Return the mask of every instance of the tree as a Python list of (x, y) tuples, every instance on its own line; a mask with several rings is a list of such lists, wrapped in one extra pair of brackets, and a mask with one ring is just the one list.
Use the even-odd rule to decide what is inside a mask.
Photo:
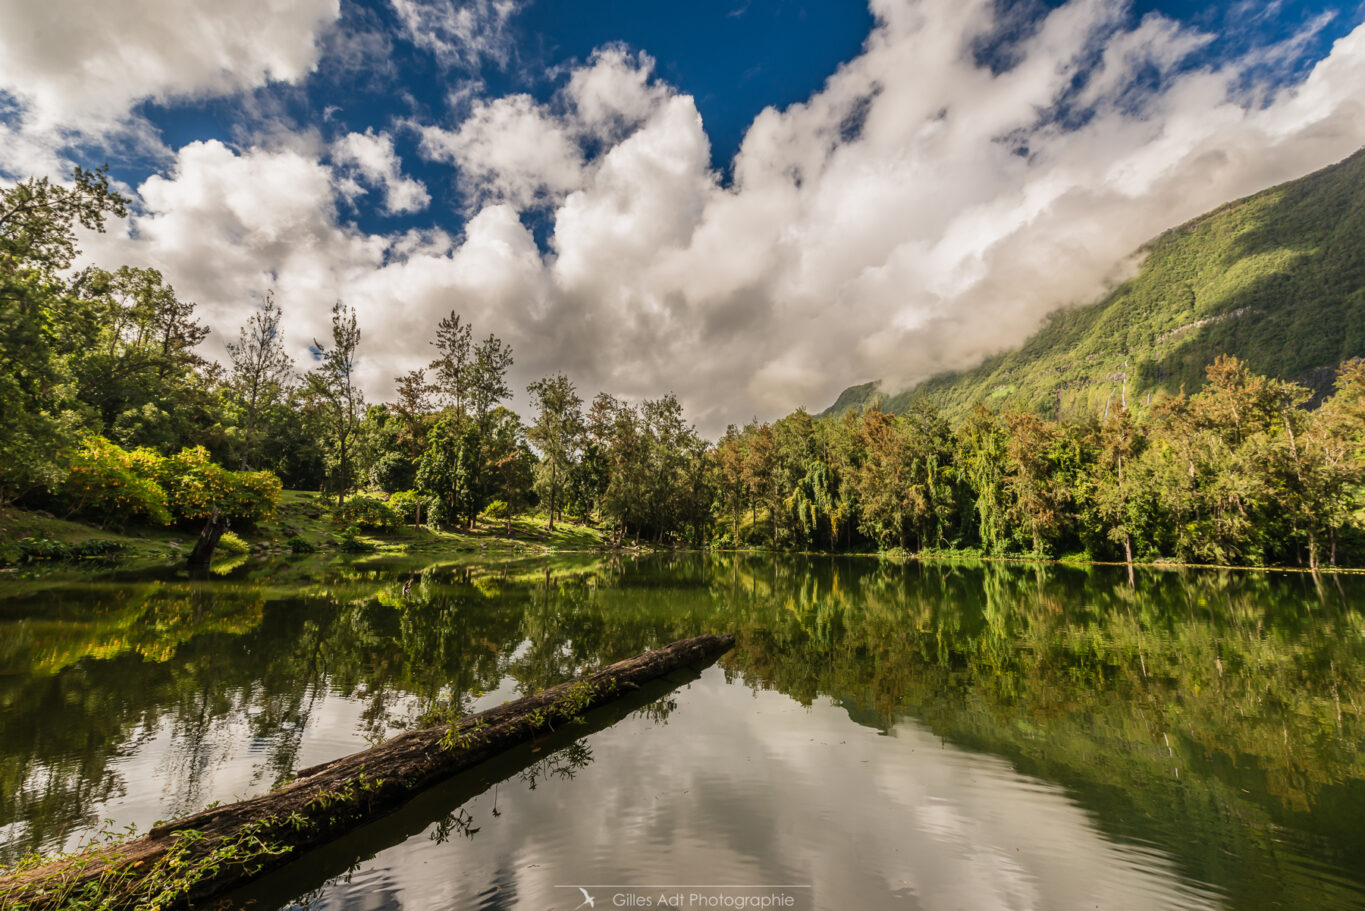
[(1360, 446), (1360, 409), (1365, 388), (1365, 368), (1358, 362), (1343, 367), (1338, 376), (1336, 394), (1314, 413), (1301, 409), (1308, 391), (1290, 384), (1282, 401), (1282, 433), (1266, 455), (1277, 475), (1274, 487), (1280, 513), (1290, 518), (1293, 529), (1307, 540), (1309, 569), (1317, 571), (1325, 543), (1329, 562), (1336, 564), (1337, 541), (1342, 530), (1352, 523), (1358, 504), (1358, 491), (1365, 478), (1365, 461), (1358, 457)]
[(512, 518), (530, 505), (535, 478), (536, 459), (527, 443), (526, 431), (516, 413), (504, 408), (498, 408), (492, 413), (489, 432), (484, 441), (486, 473), (497, 496), (505, 505), (505, 533), (510, 536)]
[(958, 431), (958, 449), (957, 472), (973, 496), (977, 523), (977, 533), (981, 546), (987, 553), (998, 554), (1003, 552), (1008, 544), (1007, 499), (1005, 488), (1005, 476), (1007, 468), (1006, 435), (997, 415), (984, 405), (978, 404)]
[(471, 366), (468, 371), (467, 391), (470, 414), (481, 434), (488, 434), (490, 417), (497, 405), (511, 396), (511, 389), (506, 380), (506, 374), (514, 362), (511, 349), (491, 333), (475, 347)]
[(739, 532), (740, 517), (744, 507), (745, 496), (744, 451), (743, 433), (731, 423), (713, 451), (718, 481), (718, 492), (722, 499), (722, 506), (729, 514), (731, 521), (731, 546), (737, 547), (740, 541)]
[(757, 524), (757, 511), (759, 504), (765, 505), (769, 513), (771, 528), (770, 534), (772, 546), (776, 548), (778, 541), (778, 513), (781, 507), (777, 477), (778, 455), (775, 436), (771, 424), (759, 424), (755, 421), (745, 428), (747, 444), (745, 451), (744, 478), (751, 508), (753, 522)]
[(1007, 514), (1015, 525), (1025, 530), (1031, 541), (1033, 556), (1044, 555), (1044, 539), (1059, 528), (1064, 517), (1064, 508), (1070, 497), (1070, 491), (1054, 477), (1052, 451), (1058, 436), (1057, 426), (1030, 413), (1014, 412), (1005, 417), (1007, 431), (1005, 488), (1008, 493)]
[(1122, 545), (1125, 562), (1128, 566), (1131, 580), (1134, 555), (1133, 541), (1136, 530), (1141, 494), (1141, 476), (1137, 460), (1146, 446), (1146, 436), (1142, 427), (1136, 423), (1127, 408), (1121, 407), (1112, 412), (1099, 428), (1097, 454), (1088, 481), (1089, 495), (1108, 541)]
[(68, 399), (71, 359), (90, 345), (99, 325), (89, 303), (74, 293), (63, 275), (77, 257), (76, 226), (103, 232), (106, 217), (125, 217), (127, 200), (109, 187), (107, 168), (90, 171), (77, 167), (69, 186), (43, 179), (29, 179), (0, 191), (0, 416), (0, 504), (30, 489), (59, 482), (64, 454), (75, 445), (80, 419)]
[(486, 503), (480, 476), (481, 472), (482, 450), (477, 432), (469, 422), (460, 420), (453, 412), (439, 419), (428, 436), (428, 446), (418, 461), (416, 479), (419, 488), (437, 497), (442, 507), (441, 520), (452, 525), (471, 525)]
[(439, 393), (454, 410), (457, 422), (464, 419), (469, 387), (472, 349), (471, 326), (463, 321), (454, 310), (439, 322), (435, 344), (438, 354), (429, 367), (435, 374), (431, 389)]
[(529, 439), (542, 454), (536, 470), (537, 485), (549, 516), (549, 529), (553, 531), (558, 510), (562, 508), (565, 488), (581, 447), (585, 430), (581, 400), (572, 384), (564, 374), (559, 374), (531, 383), (528, 387), (536, 417), (528, 432)]
[(334, 476), (339, 506), (343, 505), (351, 482), (352, 458), (357, 431), (364, 416), (364, 399), (355, 377), (357, 351), (361, 336), (354, 310), (337, 301), (332, 310), (332, 343), (330, 347), (314, 341), (316, 366), (308, 375), (309, 388), (324, 404), (328, 441), (333, 463), (337, 469)]
[(232, 384), (245, 410), (245, 426), (239, 470), (248, 468), (259, 414), (275, 404), (285, 393), (293, 373), (293, 362), (284, 349), (282, 331), (280, 327), (281, 311), (275, 304), (273, 292), (267, 292), (263, 306), (252, 315), (240, 330), (238, 342), (226, 344), (232, 364)]

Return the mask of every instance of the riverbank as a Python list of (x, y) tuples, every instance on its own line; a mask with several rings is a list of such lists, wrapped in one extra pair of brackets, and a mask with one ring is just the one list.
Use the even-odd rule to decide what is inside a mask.
[[(232, 530), (245, 547), (224, 546), (214, 561), (215, 570), (226, 574), (253, 557), (311, 556), (314, 562), (359, 555), (433, 557), (465, 556), (500, 561), (558, 554), (597, 553), (613, 550), (609, 535), (592, 525), (559, 520), (552, 532), (543, 516), (525, 515), (507, 521), (478, 521), (472, 529), (447, 530), (427, 526), (361, 531), (347, 544), (338, 543), (345, 531), (330, 518), (331, 501), (313, 492), (284, 490), (276, 517), (249, 528)], [(0, 510), (0, 574), (22, 575), (74, 568), (152, 569), (183, 564), (194, 542), (196, 531), (171, 527), (131, 525), (117, 532), (35, 511), (12, 509)], [(989, 556), (973, 551), (788, 551), (759, 547), (702, 548), (710, 552), (755, 555), (871, 558), (905, 562), (1127, 567), (1121, 562), (1086, 559), (1083, 554), (1046, 558), (1024, 554)], [(1155, 559), (1134, 561), (1134, 570), (1218, 570), (1314, 573), (1308, 566), (1207, 564)], [(1318, 574), (1365, 574), (1365, 567), (1322, 565)], [(625, 551), (691, 550), (645, 544)]]
[[(275, 517), (248, 528), (231, 529), (240, 545), (229, 539), (215, 559), (215, 566), (227, 565), (250, 556), (373, 554), (484, 554), (496, 558), (532, 556), (562, 552), (593, 552), (609, 546), (605, 535), (593, 526), (557, 520), (552, 531), (542, 516), (523, 516), (507, 521), (478, 522), (473, 529), (447, 530), (429, 526), (360, 531), (349, 542), (330, 514), (331, 502), (312, 492), (284, 491)], [(40, 512), (12, 508), (0, 511), (0, 569), (15, 573), (39, 566), (153, 567), (184, 563), (198, 533), (192, 529), (131, 524), (117, 531)]]

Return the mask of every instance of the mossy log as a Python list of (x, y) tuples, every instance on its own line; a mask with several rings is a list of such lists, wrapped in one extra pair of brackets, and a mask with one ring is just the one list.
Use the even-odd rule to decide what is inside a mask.
[(54, 909), (78, 905), (117, 908), (181, 907), (225, 891), (284, 863), (294, 856), (394, 810), (427, 787), (469, 769), (524, 741), (543, 735), (674, 670), (712, 660), (733, 646), (733, 637), (708, 635), (679, 641), (608, 666), (592, 673), (457, 721), (401, 734), (372, 748), (299, 771), (292, 782), (275, 791), (155, 826), (144, 838), (95, 848), (0, 877), (0, 909)]

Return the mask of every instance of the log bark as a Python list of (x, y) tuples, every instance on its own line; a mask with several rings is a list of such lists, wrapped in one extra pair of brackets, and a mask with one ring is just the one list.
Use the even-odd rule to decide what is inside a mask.
[(407, 732), (367, 750), (298, 771), (295, 780), (276, 791), (155, 826), (142, 838), (85, 852), (0, 878), (0, 908), (57, 909), (94, 895), (113, 898), (109, 907), (137, 907), (154, 902), (163, 908), (181, 906), (222, 893), (360, 825), (394, 811), (423, 789), (475, 766), (525, 741), (547, 733), (672, 671), (712, 660), (733, 646), (733, 636), (699, 636), (613, 664), (593, 673), (448, 724)]

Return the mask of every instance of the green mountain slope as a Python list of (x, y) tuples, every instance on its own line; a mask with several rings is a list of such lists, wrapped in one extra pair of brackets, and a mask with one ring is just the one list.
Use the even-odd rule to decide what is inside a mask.
[(1130, 406), (1157, 391), (1193, 391), (1203, 383), (1205, 366), (1222, 353), (1237, 355), (1256, 372), (1301, 381), (1321, 392), (1330, 388), (1334, 369), (1342, 360), (1365, 355), (1365, 154), (1364, 150), (1329, 168), (1229, 204), (1158, 237), (1143, 248), (1147, 255), (1138, 275), (1092, 305), (1058, 311), (1021, 348), (995, 356), (974, 369), (936, 376), (905, 392), (885, 398), (869, 383), (846, 390), (826, 413), (839, 413), (883, 398), (882, 407), (900, 413), (919, 395), (932, 396), (952, 419), (961, 418), (978, 399), (994, 406), (1033, 410), (1056, 418), (1099, 412), (1126, 392)]

